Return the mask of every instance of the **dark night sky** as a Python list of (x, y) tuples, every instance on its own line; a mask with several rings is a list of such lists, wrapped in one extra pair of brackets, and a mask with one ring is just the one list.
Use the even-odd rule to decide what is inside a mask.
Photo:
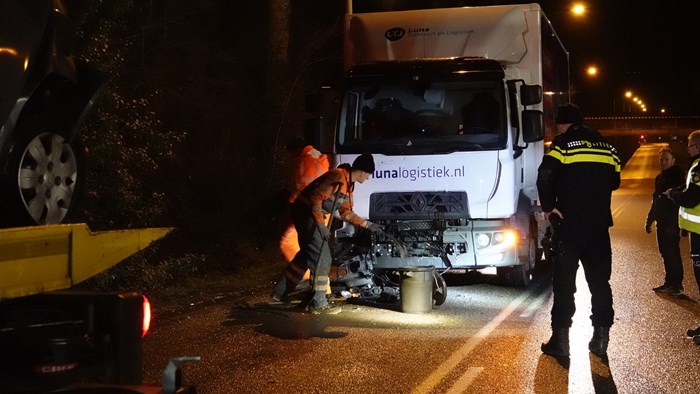
[[(588, 6), (586, 16), (575, 18), (569, 10), (574, 1), (564, 0), (544, 0), (539, 2), (570, 54), (570, 71), (574, 92), (573, 100), (579, 104), (587, 115), (609, 115), (614, 113), (621, 115), (624, 91), (630, 89), (647, 103), (647, 115), (658, 114), (661, 107), (666, 108), (669, 115), (700, 115), (700, 35), (698, 31), (700, 8), (700, 0), (593, 0), (581, 1)], [(400, 0), (387, 1), (354, 0), (354, 12), (377, 11), (384, 6), (404, 9), (525, 3), (521, 1)], [(585, 70), (591, 63), (599, 68), (599, 76), (592, 78), (587, 76)]]

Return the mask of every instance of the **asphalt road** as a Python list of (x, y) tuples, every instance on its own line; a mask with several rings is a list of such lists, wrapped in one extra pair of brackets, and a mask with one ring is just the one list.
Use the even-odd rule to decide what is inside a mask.
[(654, 293), (650, 290), (663, 282), (663, 268), (656, 247), (654, 234), (645, 234), (643, 227), (657, 170), (656, 153), (661, 145), (642, 145), (623, 171), (623, 186), (613, 195), (613, 271), (612, 284), (616, 314), (607, 361), (590, 354), (586, 348), (592, 332), (590, 325), (590, 296), (581, 273), (578, 280), (577, 311), (571, 333), (571, 363), (565, 366), (539, 352), (540, 343), (548, 339), (551, 302), (550, 270), (540, 268), (527, 288), (502, 288), (491, 273), (450, 276), (446, 303), (427, 314), (409, 314), (398, 312), (396, 306), (342, 304), (343, 313), (331, 316), (314, 316), (267, 303), (268, 289), (192, 309), (156, 323), (145, 342), (145, 379), (157, 382), (170, 355), (200, 355), (203, 360), (184, 365), (184, 380), (197, 386), (199, 393), (572, 393), (700, 393), (700, 347), (684, 336), (686, 329), (700, 325), (700, 298), (690, 265), (686, 238), (681, 245), (686, 267), (683, 296), (673, 297)]

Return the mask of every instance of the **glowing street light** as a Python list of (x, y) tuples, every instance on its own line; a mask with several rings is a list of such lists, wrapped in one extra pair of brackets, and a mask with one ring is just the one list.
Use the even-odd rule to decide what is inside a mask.
[(571, 12), (574, 16), (579, 17), (583, 16), (585, 14), (586, 10), (585, 5), (582, 3), (576, 3), (571, 7)]
[[(637, 107), (640, 111), (645, 112), (647, 111), (647, 107), (646, 105), (640, 97), (634, 95), (634, 93), (630, 90), (626, 90), (624, 93), (625, 98), (630, 101), (637, 105)], [(623, 104), (623, 111), (627, 110), (628, 111), (632, 113), (633, 109), (631, 105), (625, 106), (627, 105)]]
[(587, 72), (588, 76), (593, 77), (597, 76), (598, 72), (598, 70), (596, 66), (589, 66), (586, 71), (586, 74)]

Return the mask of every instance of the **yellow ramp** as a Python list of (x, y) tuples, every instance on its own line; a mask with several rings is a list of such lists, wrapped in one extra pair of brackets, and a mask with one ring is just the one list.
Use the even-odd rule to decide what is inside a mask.
[(173, 228), (155, 228), (92, 232), (85, 223), (80, 223), (4, 229), (0, 229), (0, 299), (12, 298), (36, 294), (41, 292), (68, 288), (106, 270), (127, 257), (147, 247), (170, 232)]

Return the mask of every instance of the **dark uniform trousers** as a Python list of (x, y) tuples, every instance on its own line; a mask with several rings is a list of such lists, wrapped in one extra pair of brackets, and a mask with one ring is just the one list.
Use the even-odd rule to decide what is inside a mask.
[(659, 226), (657, 223), (656, 232), (657, 242), (659, 251), (662, 257), (665, 270), (665, 279), (664, 283), (672, 286), (682, 288), (683, 276), (683, 265), (680, 250), (680, 228), (677, 226)]
[(612, 305), (612, 292), (609, 283), (611, 276), (612, 255), (608, 227), (603, 227), (584, 229), (575, 229), (563, 225), (558, 231), (559, 242), (558, 247), (559, 261), (555, 262), (553, 280), (554, 303), (552, 310), (552, 325), (554, 329), (571, 327), (575, 308), (576, 276), (580, 260), (591, 295), (592, 312), (591, 319), (594, 327), (609, 327), (613, 324), (614, 313)]
[(307, 268), (310, 270), (313, 292), (313, 297), (309, 305), (314, 308), (323, 308), (328, 304), (326, 293), (329, 272), (332, 259), (328, 242), (322, 238), (310, 205), (304, 203), (297, 199), (292, 205), (291, 215), (293, 223), (298, 234), (300, 249), (291, 262), (286, 266), (280, 279), (275, 286), (275, 293), (284, 296), (291, 292), (302, 279)]
[(690, 240), (690, 254), (693, 266), (694, 274), (699, 291), (700, 289), (700, 234), (689, 232)]

